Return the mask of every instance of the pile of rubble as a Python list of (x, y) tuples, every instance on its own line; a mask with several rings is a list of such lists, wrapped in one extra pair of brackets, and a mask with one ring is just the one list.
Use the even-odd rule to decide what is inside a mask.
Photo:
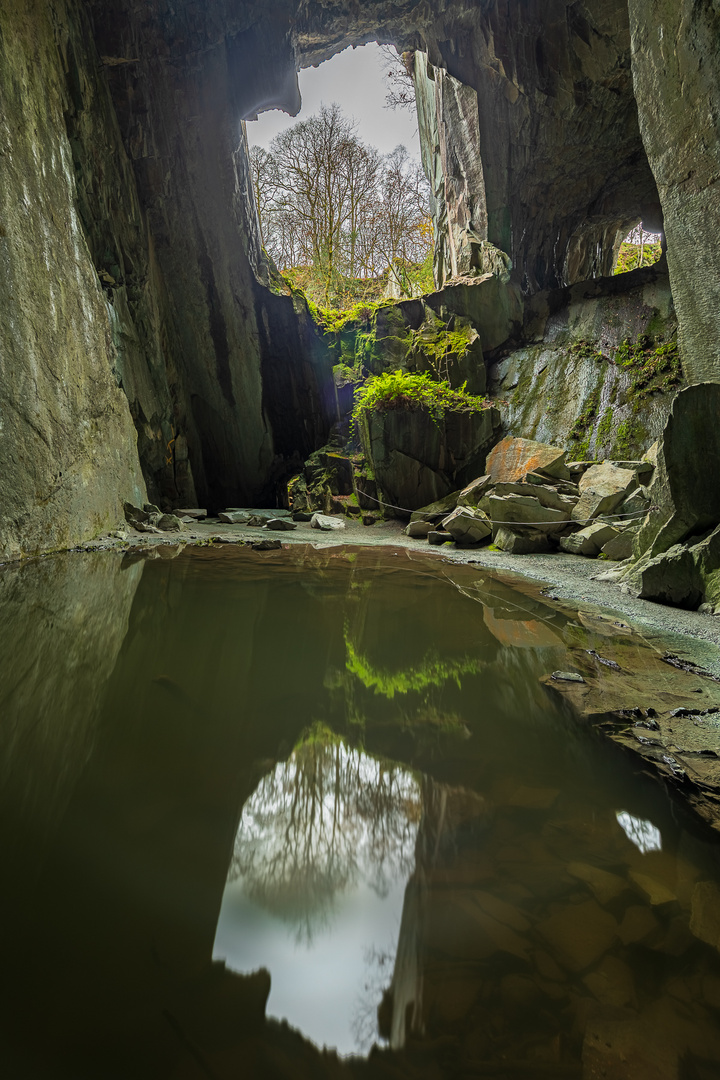
[(491, 541), (498, 550), (514, 554), (539, 553), (557, 549), (590, 557), (602, 555), (611, 560), (624, 560), (632, 555), (634, 537), (651, 504), (646, 488), (653, 471), (652, 461), (567, 461), (567, 451), (529, 440), (506, 437), (489, 453), (485, 473), (460, 491), (414, 512), (405, 533), (412, 538), (426, 538), (432, 545), (453, 541), (459, 546), (471, 546)]

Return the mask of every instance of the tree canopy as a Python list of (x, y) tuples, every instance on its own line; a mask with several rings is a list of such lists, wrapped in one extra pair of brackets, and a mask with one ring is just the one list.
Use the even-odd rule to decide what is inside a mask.
[(268, 151), (258, 147), (250, 148), (256, 195), (265, 247), (280, 270), (287, 273), (320, 305), (341, 307), (368, 298), (392, 280), (396, 295), (410, 295), (429, 286), (420, 269), (432, 249), (432, 227), (429, 214), (429, 189), (420, 166), (401, 145), (385, 157), (359, 139), (355, 124), (334, 104), (277, 135)]

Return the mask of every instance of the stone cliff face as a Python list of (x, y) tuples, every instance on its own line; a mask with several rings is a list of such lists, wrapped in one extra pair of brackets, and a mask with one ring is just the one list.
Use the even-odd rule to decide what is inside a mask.
[(507, 0), (370, 0), (362, 4), (325, 0), (147, 2), (58, 0), (50, 11), (36, 0), (0, 0), (2, 143), (0, 147), (0, 412), (0, 558), (68, 545), (113, 523), (124, 500), (152, 499), (169, 505), (274, 502), (278, 485), (325, 437), (336, 416), (328, 354), (300, 303), (267, 287), (240, 120), (275, 105), (295, 113), (300, 105), (295, 68), (323, 61), (347, 45), (380, 39), (417, 50), (416, 75), (424, 110), (425, 163), (432, 177), (438, 212), (438, 275), (511, 267), (514, 283), (526, 296), (609, 273), (619, 234), (641, 217), (648, 228), (664, 227), (685, 368), (690, 379), (718, 378), (717, 227), (717, 11), (710, 1), (619, 0), (553, 0), (516, 7)]

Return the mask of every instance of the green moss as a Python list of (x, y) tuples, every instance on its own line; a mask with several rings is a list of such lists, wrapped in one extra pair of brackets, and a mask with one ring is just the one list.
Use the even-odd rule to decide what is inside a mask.
[(683, 377), (676, 339), (656, 344), (649, 334), (641, 334), (634, 344), (628, 337), (619, 345), (614, 356), (615, 363), (630, 373), (631, 379), (628, 396), (636, 409), (642, 400), (655, 393), (669, 393), (682, 383)]
[(612, 453), (616, 459), (626, 459), (632, 457), (637, 448), (647, 441), (648, 435), (647, 431), (635, 415), (619, 423), (616, 432), (616, 438)]
[(370, 412), (384, 412), (394, 410), (412, 411), (421, 409), (428, 411), (438, 422), (446, 412), (480, 412), (492, 406), (487, 398), (468, 394), (464, 385), (454, 391), (447, 382), (433, 380), (427, 373), (417, 374), (398, 370), (369, 378), (356, 393), (352, 416), (353, 424), (358, 425)]
[(609, 438), (611, 434), (613, 426), (614, 413), (612, 407), (608, 406), (599, 422), (597, 430), (597, 445), (605, 443)]
[(597, 416), (597, 411), (599, 406), (600, 390), (600, 386), (596, 386), (594, 390), (590, 393), (585, 401), (584, 406), (582, 411), (576, 420), (569, 434), (570, 439), (574, 441), (580, 441), (588, 434)]
[(581, 339), (569, 346), (568, 351), (573, 355), (581, 359), (593, 359), (599, 362), (603, 362), (606, 358), (600, 349), (598, 349), (596, 343), (590, 341), (585, 339)]

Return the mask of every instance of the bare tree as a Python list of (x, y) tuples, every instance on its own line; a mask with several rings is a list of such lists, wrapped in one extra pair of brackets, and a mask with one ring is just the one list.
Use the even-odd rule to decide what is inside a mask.
[(380, 46), (383, 59), (384, 73), (389, 88), (386, 94), (385, 107), (394, 110), (400, 108), (407, 109), (414, 112), (416, 107), (416, 99), (413, 75), (413, 61), (414, 55), (411, 51), (399, 54), (393, 45), (385, 44)]
[(302, 283), (312, 298), (327, 307), (339, 302), (345, 294), (357, 292), (359, 282), (395, 277), (402, 292), (408, 293), (406, 265), (424, 258), (432, 243), (427, 184), (418, 163), (411, 159), (403, 146), (384, 158), (358, 138), (355, 123), (344, 116), (338, 105), (323, 106), (318, 114), (287, 129), (273, 140), (269, 153), (255, 148), (250, 152), (265, 247), (280, 269), (302, 271)]

